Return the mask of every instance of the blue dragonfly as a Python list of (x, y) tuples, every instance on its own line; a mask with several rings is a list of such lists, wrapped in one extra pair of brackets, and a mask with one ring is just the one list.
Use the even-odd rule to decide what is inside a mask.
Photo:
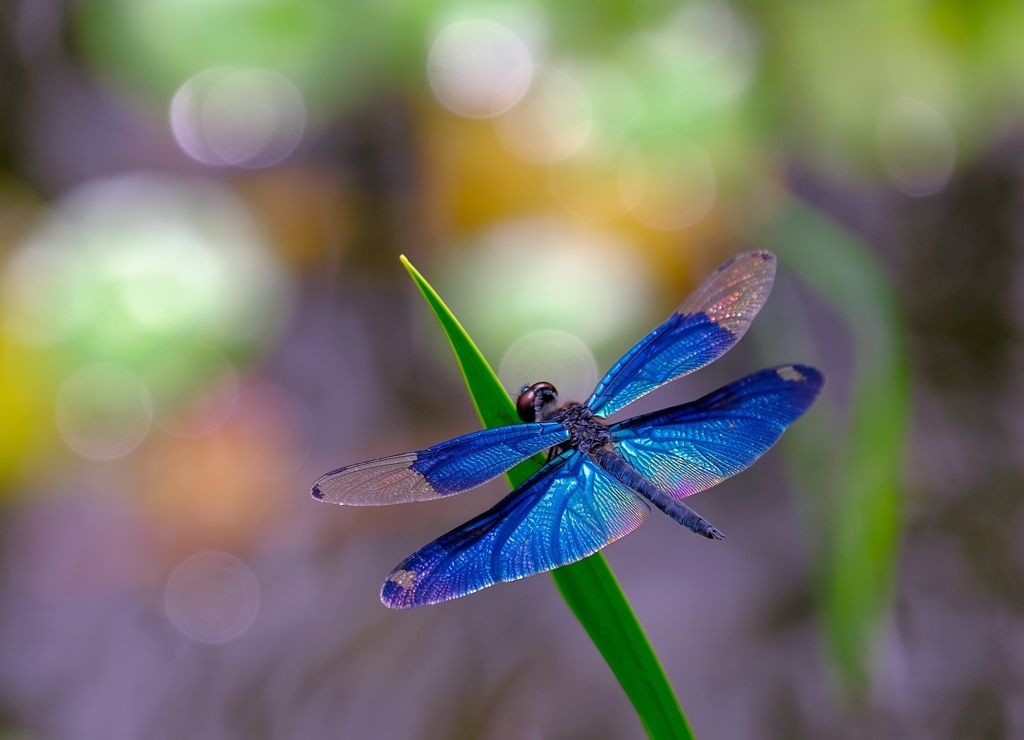
[(391, 571), (384, 584), (380, 598), (389, 608), (408, 608), (452, 600), (500, 582), (516, 580), (581, 560), (638, 528), (653, 506), (687, 528), (712, 540), (724, 535), (681, 500), (747, 468), (779, 439), (784, 430), (811, 406), (825, 383), (821, 371), (802, 365), (786, 365), (756, 372), (691, 402), (609, 424), (603, 420), (654, 389), (713, 362), (740, 341), (769, 295), (777, 263), (769, 251), (743, 253), (722, 265), (667, 319), (613, 365), (586, 403), (560, 402), (555, 386), (543, 381), (521, 389), (516, 410), (524, 423), (475, 432), (425, 449), (342, 467), (319, 478), (310, 490), (314, 498), (336, 504), (374, 506), (442, 498), (475, 488), (541, 451), (549, 451), (546, 465), (492, 508), (419, 549)]

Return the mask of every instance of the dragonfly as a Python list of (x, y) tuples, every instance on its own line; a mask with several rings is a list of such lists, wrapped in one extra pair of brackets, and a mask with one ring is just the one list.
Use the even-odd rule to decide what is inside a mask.
[(475, 432), (425, 449), (341, 467), (320, 477), (311, 488), (312, 497), (330, 503), (358, 506), (377, 506), (443, 498), (476, 488), (536, 454), (547, 451), (547, 462), (533, 475), (487, 511), (425, 545), (393, 569), (384, 582), (380, 598), (387, 607), (399, 609), (438, 603), (464, 596), (498, 583), (517, 580), (579, 561), (637, 529), (653, 507), (695, 533), (716, 541), (724, 535), (682, 501), (749, 467), (778, 441), (785, 429), (809, 409), (823, 388), (824, 374), (812, 367), (794, 364), (765, 369), (742, 378), (696, 400), (613, 423), (604, 420), (655, 389), (703, 367), (723, 355), (741, 339), (770, 294), (777, 263), (771, 252), (755, 251), (738, 255), (721, 266), (664, 322), (633, 347), (609, 370), (586, 402), (562, 402), (554, 385), (540, 381), (522, 389), (515, 404), (522, 423)]

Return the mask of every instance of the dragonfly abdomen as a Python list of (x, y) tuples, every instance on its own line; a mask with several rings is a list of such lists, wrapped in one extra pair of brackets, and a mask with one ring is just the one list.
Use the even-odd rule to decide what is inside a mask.
[(635, 493), (648, 501), (675, 521), (694, 532), (710, 539), (724, 539), (724, 535), (692, 509), (658, 488), (641, 474), (620, 455), (607, 447), (602, 447), (589, 452), (591, 458), (606, 472)]

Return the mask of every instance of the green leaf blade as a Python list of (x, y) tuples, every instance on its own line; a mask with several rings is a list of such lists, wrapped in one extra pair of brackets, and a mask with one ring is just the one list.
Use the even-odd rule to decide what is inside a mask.
[[(806, 427), (788, 435), (787, 448), (798, 459), (793, 466), (798, 489), (823, 512), (825, 535), (820, 548), (819, 599), (831, 656), (850, 696), (859, 702), (869, 693), (872, 660), (876, 656), (894, 591), (899, 542), (903, 460), (910, 402), (909, 360), (903, 321), (894, 290), (867, 245), (816, 210), (793, 197), (780, 212), (779, 217), (754, 238), (772, 251), (794, 272), (815, 288), (845, 323), (850, 333), (856, 357), (850, 405), (851, 415), (844, 440), (836, 442), (834, 414), (828, 421), (834, 430)], [(814, 459), (831, 461), (813, 480), (807, 477)]]
[[(561, 594), (609, 666), (636, 710), (649, 737), (655, 740), (693, 740), (693, 734), (661, 665), (605, 558), (600, 552), (578, 562), (552, 571), (552, 576)], [(403, 255), (401, 260), (441, 325), (452, 347), (478, 414), (485, 428), (519, 423), (514, 404), (495, 374), (467, 333), (430, 285)], [(543, 465), (544, 456), (536, 456), (506, 473), (512, 487), (519, 485)]]

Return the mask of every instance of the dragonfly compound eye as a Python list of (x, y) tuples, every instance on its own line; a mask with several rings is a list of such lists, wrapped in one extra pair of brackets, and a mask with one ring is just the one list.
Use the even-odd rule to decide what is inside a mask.
[(528, 423), (536, 421), (536, 410), (534, 405), (535, 397), (535, 392), (533, 388), (525, 388), (518, 398), (516, 406), (518, 415), (521, 420)]
[(517, 413), (524, 422), (534, 422), (541, 414), (542, 410), (557, 402), (558, 398), (557, 389), (549, 382), (538, 382), (523, 390), (517, 401)]

